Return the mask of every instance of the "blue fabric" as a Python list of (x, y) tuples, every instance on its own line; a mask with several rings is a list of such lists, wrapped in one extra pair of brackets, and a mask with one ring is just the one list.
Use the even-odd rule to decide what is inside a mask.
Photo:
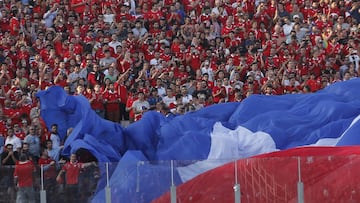
[[(163, 163), (162, 162), (152, 163), (148, 162), (146, 158), (141, 151), (128, 150), (117, 165), (110, 179), (110, 183), (112, 194), (112, 202), (129, 202), (150, 202), (150, 200), (157, 198), (170, 188), (172, 183), (171, 174), (171, 166), (169, 162)], [(101, 190), (95, 197), (92, 202), (97, 202), (101, 203), (104, 202), (105, 190)], [(174, 170), (174, 175), (173, 182), (177, 185), (181, 183), (178, 173)], [(149, 194), (149, 188), (153, 189)], [(115, 162), (110, 164), (115, 165)]]
[[(230, 103), (214, 105), (198, 111), (169, 119), (154, 111), (146, 113), (140, 121), (132, 124), (127, 128), (123, 128), (119, 125), (100, 118), (90, 108), (88, 101), (83, 96), (69, 96), (60, 87), (54, 86), (37, 94), (41, 103), (41, 114), (49, 128), (54, 123), (58, 123), (60, 135), (64, 138), (68, 128), (74, 128), (73, 133), (66, 139), (64, 153), (69, 154), (81, 148), (87, 149), (101, 162), (120, 162), (118, 166), (111, 169), (111, 187), (115, 188), (112, 202), (135, 200), (132, 202), (149, 202), (169, 189), (168, 168), (160, 164), (145, 164), (141, 172), (141, 181), (150, 184), (141, 184), (141, 195), (137, 192), (136, 175), (135, 170), (140, 161), (179, 160), (202, 160), (208, 157), (211, 147), (217, 145), (211, 141), (211, 134), (215, 123), (220, 122), (227, 128), (234, 129), (238, 126), (242, 126), (254, 132), (261, 131), (268, 133), (274, 141), (277, 149), (285, 149), (312, 144), (323, 138), (337, 138), (341, 136), (351, 123), (360, 113), (360, 78), (349, 81), (338, 83), (316, 93), (310, 94), (296, 94), (277, 96), (254, 95), (240, 103)], [(360, 123), (355, 123), (345, 134), (338, 144), (339, 146), (350, 145), (356, 145), (360, 143)], [(104, 200), (105, 173), (102, 166), (102, 178), (98, 186), (98, 192), (94, 199), (95, 202)], [(166, 175), (163, 182), (156, 174), (156, 170)], [(181, 184), (177, 172), (175, 184)]]

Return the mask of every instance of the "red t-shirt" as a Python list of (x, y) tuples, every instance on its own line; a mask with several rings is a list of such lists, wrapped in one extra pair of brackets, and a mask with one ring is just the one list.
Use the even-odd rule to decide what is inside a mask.
[(104, 110), (103, 100), (103, 96), (102, 93), (94, 93), (90, 94), (87, 94), (86, 96), (89, 100), (93, 98), (94, 96), (95, 98), (91, 103), (91, 108), (95, 110)]
[(127, 102), (128, 94), (127, 87), (124, 85), (120, 84), (119, 85), (117, 81), (116, 83), (115, 81), (114, 86), (118, 93), (120, 98), (120, 102), (124, 104), (128, 103)]
[[(134, 98), (133, 96), (129, 96), (131, 97), (128, 97), (126, 104), (126, 108), (128, 108), (132, 107), (133, 102), (138, 98)], [(135, 114), (132, 108), (131, 109), (129, 112), (129, 117), (133, 119), (135, 118)]]
[(78, 184), (78, 180), (80, 172), (83, 167), (83, 164), (78, 162), (73, 163), (69, 162), (68, 162), (63, 166), (62, 170), (66, 171), (66, 183), (69, 185), (73, 185)]
[[(74, 7), (72, 5), (73, 10), (77, 13), (80, 14), (84, 13), (84, 12), (86, 5), (84, 4), (82, 5), (81, 5)], [(82, 0), (71, 0), (71, 5), (82, 3), (85, 1)]]
[(120, 98), (117, 92), (116, 91), (112, 92), (108, 91), (104, 93), (104, 96), (103, 94), (105, 100), (107, 100), (106, 109), (108, 111), (115, 111), (119, 110), (119, 102), (117, 102)]
[(17, 162), (15, 166), (14, 175), (14, 177), (18, 177), (18, 186), (21, 187), (32, 187), (33, 185), (33, 173), (35, 169), (35, 167), (32, 161), (28, 161), (24, 162)]
[(24, 139), (26, 136), (24, 132), (23, 131), (19, 131), (21, 132), (15, 133), (16, 134), (14, 135), (22, 140), (24, 140)]
[[(57, 174), (56, 168), (55, 165), (53, 165), (49, 167), (46, 171), (44, 169), (44, 178), (46, 179), (51, 178), (55, 178)], [(51, 163), (51, 162), (55, 160), (53, 160), (49, 158), (40, 158), (38, 161), (39, 166), (45, 165), (43, 166), (45, 166)]]
[(9, 23), (10, 29), (10, 34), (13, 36), (15, 36), (19, 34), (20, 27), (20, 23), (18, 19), (14, 17), (12, 18), (11, 18)]
[[(221, 86), (223, 87), (220, 87), (216, 86), (212, 88), (213, 98), (214, 103), (219, 103), (220, 100), (225, 98), (226, 96), (226, 91), (225, 87)], [(216, 96), (213, 96), (219, 92), (220, 90), (221, 92), (222, 93)]]

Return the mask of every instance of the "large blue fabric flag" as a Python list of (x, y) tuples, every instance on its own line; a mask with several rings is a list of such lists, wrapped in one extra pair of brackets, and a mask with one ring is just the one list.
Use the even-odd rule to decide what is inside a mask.
[[(101, 162), (118, 162), (122, 163), (112, 168), (110, 176), (110, 186), (113, 193), (112, 198), (114, 202), (124, 201), (129, 202), (149, 202), (168, 190), (171, 183), (170, 176), (171, 170), (161, 164), (142, 164), (140, 168), (138, 163), (148, 163), (145, 161), (184, 160), (204, 160), (206, 161), (176, 163), (174, 175), (174, 184), (178, 185), (205, 171), (223, 164), (231, 160), (243, 158), (269, 152), (303, 146), (341, 146), (356, 145), (360, 143), (360, 125), (357, 118), (360, 112), (360, 78), (348, 81), (336, 83), (323, 90), (310, 94), (296, 94), (276, 96), (254, 95), (239, 103), (229, 103), (213, 105), (195, 112), (176, 117), (170, 120), (155, 111), (147, 112), (142, 119), (126, 128), (98, 117), (91, 109), (87, 99), (82, 96), (71, 96), (66, 94), (61, 87), (55, 86), (36, 94), (41, 103), (41, 115), (44, 119), (48, 127), (55, 123), (59, 125), (59, 129), (62, 137), (66, 137), (66, 130), (70, 128), (74, 129), (65, 142), (64, 153), (69, 154), (81, 148), (87, 149)], [(98, 190), (92, 202), (104, 202), (105, 196), (105, 174), (98, 185)], [(215, 164), (210, 164), (205, 160), (220, 160)], [(150, 184), (139, 184), (138, 174), (141, 173), (141, 182)], [(163, 178), (158, 177), (159, 172)]]

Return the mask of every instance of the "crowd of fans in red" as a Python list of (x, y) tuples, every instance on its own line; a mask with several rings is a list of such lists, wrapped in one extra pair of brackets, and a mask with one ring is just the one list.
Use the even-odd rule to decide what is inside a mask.
[(53, 0), (41, 1), (21, 0), (23, 1), (3, 0), (0, 3), (0, 61), (1, 65), (0, 80), (0, 132), (5, 138), (9, 129), (14, 129), (15, 135), (22, 139), (29, 134), (29, 126), (38, 126), (43, 144), (48, 138), (48, 133), (40, 117), (39, 103), (36, 98), (36, 92), (54, 85), (61, 85), (69, 94), (82, 95), (88, 98), (92, 108), (102, 117), (117, 122), (124, 120), (137, 121), (144, 111), (157, 110), (163, 113), (181, 114), (214, 104), (224, 102), (239, 102), (252, 94), (276, 95), (314, 92), (336, 82), (352, 79), (359, 76), (359, 1), (315, 0), (213, 0), (209, 1), (193, 0), (166, 0), (162, 1), (154, 0), (77, 0), (65, 1)]
[[(40, 105), (36, 97), (37, 91), (56, 85), (62, 86), (67, 93), (75, 95), (83, 95), (88, 98), (91, 106), (100, 116), (115, 122), (128, 121), (132, 122), (140, 119), (143, 112), (150, 110), (156, 110), (169, 116), (194, 111), (209, 105), (225, 102), (240, 102), (252, 94), (274, 95), (315, 92), (333, 83), (356, 78), (360, 74), (359, 65), (359, 11), (360, 5), (358, 1), (320, 0), (167, 0), (69, 0), (42, 0), (0, 0), (0, 106), (0, 144), (6, 148), (5, 162), (15, 160), (11, 149), (23, 151), (21, 144), (29, 137), (39, 136), (40, 142), (34, 143), (47, 149), (46, 141), (51, 140), (59, 144), (64, 141), (50, 139), (52, 132), (47, 130), (40, 116)], [(30, 155), (36, 159), (42, 157), (42, 148), (26, 142), (35, 153)], [(21, 142), (15, 141), (14, 137), (18, 137)]]

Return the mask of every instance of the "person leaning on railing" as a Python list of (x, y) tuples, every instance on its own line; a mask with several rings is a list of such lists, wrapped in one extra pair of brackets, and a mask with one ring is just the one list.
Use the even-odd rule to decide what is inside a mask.
[(96, 164), (95, 162), (91, 162), (85, 163), (78, 162), (76, 154), (71, 154), (70, 159), (70, 161), (65, 164), (60, 171), (57, 176), (56, 179), (57, 182), (62, 182), (62, 175), (65, 173), (66, 184), (65, 187), (66, 202), (72, 202), (76, 203), (78, 202), (79, 190), (79, 179), (80, 171), (83, 169), (93, 165), (95, 166)]

